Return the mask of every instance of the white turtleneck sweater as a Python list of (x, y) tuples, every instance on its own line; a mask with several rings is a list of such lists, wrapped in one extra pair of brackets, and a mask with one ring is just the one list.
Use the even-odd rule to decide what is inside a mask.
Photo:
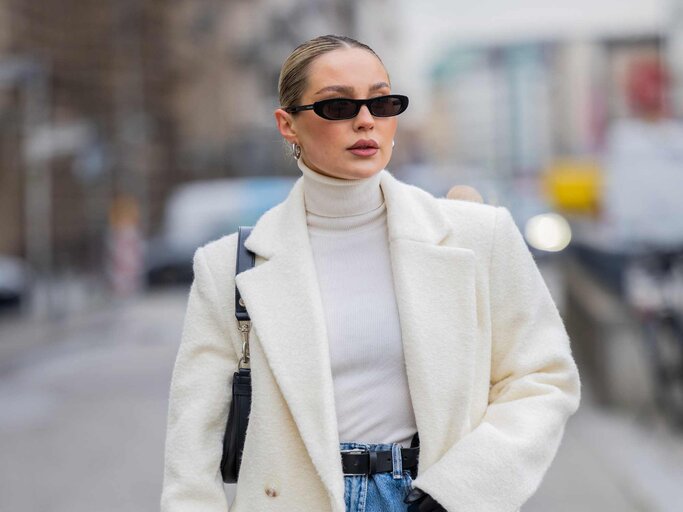
[(299, 159), (298, 163), (303, 175), (308, 228), (326, 321), (340, 442), (381, 443), (399, 443), (406, 447), (410, 446), (411, 438), (417, 430), (408, 386), (398, 313), (391, 269), (385, 202), (380, 185), (381, 171), (370, 178), (351, 180), (332, 178), (313, 171)]

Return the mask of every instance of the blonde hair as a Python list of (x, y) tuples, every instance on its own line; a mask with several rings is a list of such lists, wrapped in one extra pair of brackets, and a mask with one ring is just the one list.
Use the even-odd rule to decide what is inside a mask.
[(299, 45), (289, 56), (283, 64), (279, 78), (278, 89), (280, 104), (282, 108), (296, 106), (306, 88), (307, 72), (312, 61), (319, 56), (334, 50), (345, 48), (359, 48), (367, 51), (373, 55), (383, 64), (380, 58), (369, 46), (347, 36), (329, 35), (324, 35), (309, 40)]

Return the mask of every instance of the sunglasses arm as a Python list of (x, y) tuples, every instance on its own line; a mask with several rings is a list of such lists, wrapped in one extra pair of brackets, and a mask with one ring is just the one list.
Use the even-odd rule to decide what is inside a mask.
[(309, 105), (297, 106), (284, 108), (285, 112), (291, 113), (295, 113), (300, 111), (309, 110), (313, 110), (315, 105), (311, 104)]

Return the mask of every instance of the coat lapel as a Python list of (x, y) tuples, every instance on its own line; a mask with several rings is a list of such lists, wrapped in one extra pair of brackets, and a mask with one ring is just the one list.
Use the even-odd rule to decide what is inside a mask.
[(287, 403), (311, 459), (334, 502), (343, 504), (344, 486), (339, 453), (339, 444), (331, 369), (324, 315), (308, 233), (303, 195), (303, 182), (301, 178), (295, 184), (286, 200), (263, 215), (254, 227), (245, 245), (263, 259), (252, 269), (237, 275), (236, 282), (250, 314), (254, 333), (258, 338), (274, 376)]
[(475, 278), (476, 274), (474, 251), (463, 247), (462, 232), (466, 217), (446, 218), (438, 201), (421, 189), (401, 183), (386, 173), (382, 181), (386, 203), (394, 285), (401, 326), (402, 339), (409, 387), (421, 444), (420, 467), (425, 469), (438, 460), (470, 428), (468, 411), (471, 403), (477, 344), (479, 333)]
[[(466, 412), (470, 401), (477, 331), (474, 255), (471, 250), (457, 247), (457, 231), (453, 231), (437, 200), (421, 190), (402, 183), (383, 170), (381, 184), (386, 202), (392, 269), (399, 312), (409, 386), (421, 442), (421, 467), (431, 465), (445, 450), (444, 443), (453, 440), (469, 427)], [(331, 369), (323, 308), (308, 233), (303, 192), (303, 180), (299, 179), (284, 202), (264, 214), (254, 227), (245, 245), (258, 255), (256, 267), (237, 276), (236, 281), (251, 317), (254, 330), (311, 458), (336, 507), (343, 506), (344, 485), (339, 456), (339, 446)]]

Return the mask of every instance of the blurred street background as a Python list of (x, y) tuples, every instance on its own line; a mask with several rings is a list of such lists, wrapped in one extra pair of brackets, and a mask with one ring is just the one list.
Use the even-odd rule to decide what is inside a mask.
[(281, 141), (273, 120), (280, 65), (295, 46), (313, 36), (330, 33), (348, 34), (372, 46), (387, 65), (394, 92), (410, 96), (410, 108), (401, 116), (390, 171), (400, 179), (443, 197), (453, 185), (473, 185), (489, 204), (507, 206), (522, 231), (565, 320), (583, 382), (583, 404), (569, 422), (556, 461), (523, 512), (678, 512), (683, 505), (683, 8), (683, 0), (520, 0), (516, 1), (404, 0), (116, 0), (0, 0), (0, 511), (99, 512), (159, 510), (168, 390), (192, 274), (191, 259), (196, 247), (254, 221), (286, 196), (300, 172)]

